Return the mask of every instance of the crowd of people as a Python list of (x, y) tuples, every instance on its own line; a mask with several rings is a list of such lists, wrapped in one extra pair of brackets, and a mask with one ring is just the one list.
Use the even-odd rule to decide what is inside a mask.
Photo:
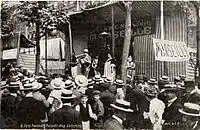
[[(194, 81), (186, 81), (185, 76), (182, 75), (175, 77), (173, 81), (170, 81), (169, 77), (163, 75), (160, 79), (150, 78), (144, 75), (139, 75), (133, 76), (134, 72), (134, 65), (130, 56), (127, 63), (127, 83), (125, 84), (122, 79), (118, 79), (106, 66), (111, 66), (112, 61), (111, 55), (108, 55), (108, 59), (105, 64), (103, 74), (99, 73), (97, 68), (93, 77), (89, 76), (89, 66), (97, 67), (94, 62), (93, 65), (90, 57), (86, 54), (86, 57), (81, 58), (84, 65), (82, 70), (82, 74), (77, 74), (76, 70), (77, 60), (74, 59), (72, 69), (74, 74), (68, 75), (64, 75), (58, 74), (37, 76), (28, 72), (28, 70), (22, 67), (9, 65), (6, 70), (8, 74), (1, 79), (5, 80), (1, 82), (1, 117), (0, 124), (1, 128), (36, 128), (81, 129), (87, 130), (92, 129), (120, 130), (123, 129), (153, 129), (157, 130), (166, 129), (199, 129), (200, 106), (200, 90)], [(84, 49), (85, 54), (89, 51), (85, 50)], [(97, 63), (97, 59), (93, 61)]]

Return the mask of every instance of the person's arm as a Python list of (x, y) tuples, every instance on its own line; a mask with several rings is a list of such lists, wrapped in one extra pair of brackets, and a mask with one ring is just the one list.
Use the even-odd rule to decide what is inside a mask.
[(90, 105), (91, 104), (88, 104), (89, 110), (89, 116), (95, 120), (97, 120), (97, 118), (96, 113), (95, 115), (92, 111), (92, 109)]
[(75, 108), (76, 111), (80, 112), (80, 106), (78, 104)]
[(102, 117), (104, 114), (104, 108), (103, 104), (99, 104), (98, 107), (98, 113), (97, 117)]

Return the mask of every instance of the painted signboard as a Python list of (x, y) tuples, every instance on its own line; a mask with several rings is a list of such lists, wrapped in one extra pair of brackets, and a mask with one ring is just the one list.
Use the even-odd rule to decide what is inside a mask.
[(155, 55), (155, 60), (161, 61), (176, 62), (185, 61), (189, 60), (190, 57), (188, 52), (186, 44), (184, 42), (172, 41), (158, 39), (154, 39), (153, 37), (153, 44)]

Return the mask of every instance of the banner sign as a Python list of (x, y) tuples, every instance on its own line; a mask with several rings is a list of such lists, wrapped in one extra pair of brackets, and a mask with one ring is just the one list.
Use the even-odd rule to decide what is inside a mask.
[(170, 41), (166, 40), (156, 39), (153, 38), (153, 45), (155, 53), (155, 60), (161, 61), (176, 62), (185, 61), (189, 60), (189, 53), (188, 53), (186, 44), (184, 42)]
[[(138, 18), (138, 20), (133, 22), (131, 26), (131, 37), (146, 35), (154, 34), (155, 32), (155, 21), (150, 18), (151, 17), (146, 17), (148, 18)], [(96, 27), (93, 31), (89, 33), (89, 39), (90, 41), (94, 41), (102, 37), (99, 33), (106, 32), (108, 33), (108, 37), (111, 38), (112, 36), (111, 32), (112, 28), (112, 26), (107, 24), (106, 25), (102, 25), (96, 26)], [(115, 38), (124, 38), (125, 34), (125, 24), (124, 20), (123, 22), (115, 23), (114, 29), (115, 31)]]

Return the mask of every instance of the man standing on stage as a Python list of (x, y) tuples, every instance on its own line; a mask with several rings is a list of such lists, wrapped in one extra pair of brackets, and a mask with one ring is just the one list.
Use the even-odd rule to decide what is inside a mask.
[(90, 70), (91, 58), (89, 54), (87, 53), (89, 53), (88, 49), (84, 49), (84, 54), (81, 56), (84, 56), (80, 58), (81, 66), (81, 72), (84, 76), (88, 77), (88, 75)]

